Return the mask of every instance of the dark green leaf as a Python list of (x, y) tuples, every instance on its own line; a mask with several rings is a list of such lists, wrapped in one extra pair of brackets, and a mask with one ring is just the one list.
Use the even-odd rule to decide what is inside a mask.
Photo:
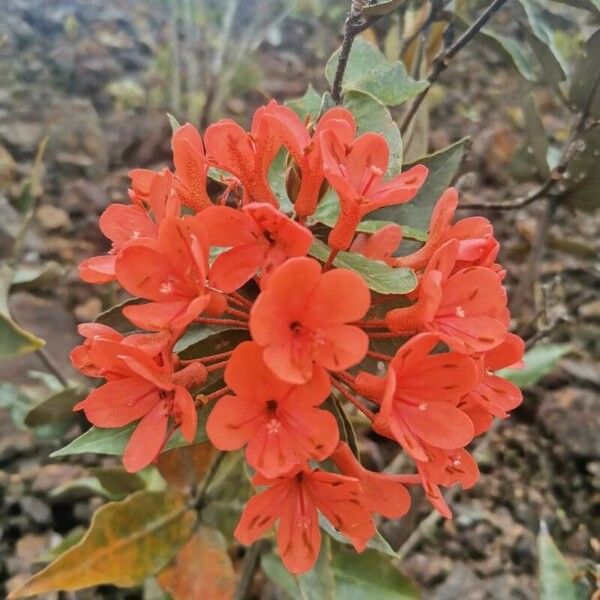
[(336, 418), (340, 435), (340, 439), (348, 444), (354, 455), (358, 458), (360, 455), (355, 431), (351, 421), (350, 420), (337, 396), (331, 395), (321, 407), (331, 412)]
[(551, 372), (560, 358), (571, 350), (570, 346), (565, 344), (558, 344), (554, 345), (539, 345), (526, 352), (524, 357), (525, 367), (519, 370), (511, 369), (503, 369), (497, 372), (498, 375), (511, 381), (520, 387), (529, 387), (535, 385), (542, 377)]
[[(451, 184), (459, 169), (469, 138), (463, 138), (444, 149), (424, 157), (413, 164), (423, 164), (429, 168), (429, 174), (424, 184), (414, 199), (407, 203), (397, 206), (385, 207), (370, 214), (372, 218), (385, 220), (419, 229), (424, 231), (428, 230), (431, 214), (435, 204), (444, 190)], [(412, 165), (404, 165), (403, 170), (409, 169)]]
[(234, 329), (219, 326), (201, 325), (192, 325), (177, 343), (175, 347), (175, 352), (179, 353), (182, 359), (189, 359), (221, 353), (232, 350), (241, 342), (249, 339), (249, 332), (245, 329)]
[[(408, 75), (403, 64), (397, 61), (389, 63), (376, 46), (361, 37), (357, 37), (353, 43), (345, 73), (342, 88), (343, 94), (352, 91), (364, 92), (373, 96), (385, 105), (396, 106), (414, 97), (429, 86), (426, 80), (416, 81)], [(328, 82), (332, 85), (338, 63), (340, 50), (338, 49), (329, 60), (326, 66), (325, 72)]]
[(27, 426), (31, 427), (35, 427), (67, 421), (70, 422), (75, 420), (77, 415), (73, 411), (73, 406), (86, 395), (86, 391), (81, 387), (78, 386), (65, 389), (52, 395), (31, 409), (26, 416), (24, 421)]
[(285, 179), (287, 151), (283, 148), (281, 148), (270, 166), (268, 176), (270, 186), (279, 201), (279, 206), (282, 211), (289, 214), (293, 211), (293, 205), (288, 196), (285, 184)]
[[(410, 269), (399, 268), (395, 269), (380, 261), (375, 261), (354, 253), (346, 252), (340, 252), (334, 260), (334, 265), (338, 267), (353, 270), (361, 275), (370, 289), (383, 294), (405, 294), (415, 289), (417, 285), (417, 280), (414, 272)], [(326, 261), (330, 253), (330, 249), (320, 240), (315, 239), (309, 253), (322, 261)]]
[(565, 79), (565, 73), (567, 66), (554, 40), (554, 31), (550, 21), (552, 15), (542, 7), (539, 3), (534, 0), (519, 0), (526, 14), (529, 27), (525, 29), (528, 40), (535, 55), (547, 80), (555, 84)]
[(318, 558), (313, 568), (309, 571), (297, 577), (298, 584), (303, 600), (334, 600), (339, 597), (336, 591), (336, 587), (331, 566), (332, 555), (331, 554), (331, 544), (329, 536), (323, 536), (321, 542), (321, 546)]
[(343, 103), (346, 108), (352, 112), (357, 121), (358, 133), (373, 132), (381, 134), (386, 138), (389, 148), (389, 160), (387, 176), (395, 175), (401, 170), (403, 149), (401, 136), (397, 125), (393, 120), (389, 111), (384, 104), (369, 94), (357, 91), (349, 91), (344, 97)]
[(321, 96), (314, 88), (311, 84), (309, 84), (307, 90), (303, 96), (299, 98), (286, 101), (286, 105), (290, 107), (304, 121), (308, 116), (313, 120), (315, 120), (319, 114), (322, 100)]
[(366, 550), (359, 554), (354, 551), (339, 544), (332, 543), (332, 560), (331, 565), (334, 575), (337, 591), (336, 597), (340, 600), (417, 600), (420, 596), (419, 591), (412, 582), (393, 565), (389, 559), (374, 550)]
[(146, 301), (140, 298), (130, 298), (120, 303), (101, 313), (95, 320), (95, 322), (112, 327), (124, 335), (137, 331), (137, 328), (127, 319), (122, 315), (122, 310), (125, 306), (140, 304), (146, 302)]
[(583, 53), (576, 66), (573, 78), (569, 96), (571, 102), (578, 110), (586, 110), (589, 105), (589, 116), (595, 119), (600, 119), (600, 86), (597, 81), (600, 76), (600, 68), (598, 62), (598, 58), (600, 55), (600, 30), (597, 30), (587, 41), (584, 48)]
[(564, 557), (559, 550), (549, 533), (545, 522), (542, 521), (538, 538), (539, 570), (540, 596), (541, 600), (583, 600), (583, 598), (579, 593), (573, 581), (573, 577)]

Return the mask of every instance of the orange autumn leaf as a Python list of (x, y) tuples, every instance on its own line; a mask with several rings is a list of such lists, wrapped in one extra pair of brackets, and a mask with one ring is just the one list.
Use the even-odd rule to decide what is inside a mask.
[(209, 443), (203, 443), (174, 448), (160, 454), (157, 463), (158, 470), (169, 486), (184, 491), (189, 491), (197, 487), (204, 477), (211, 463), (215, 450), (214, 446)]
[(14, 600), (57, 590), (71, 591), (102, 584), (112, 584), (124, 587), (129, 587), (139, 584), (147, 577), (161, 570), (172, 558), (174, 554), (191, 534), (196, 518), (194, 511), (188, 509), (183, 495), (172, 492), (153, 492), (141, 491), (120, 502), (107, 503), (95, 513), (89, 529), (82, 540), (8, 596), (10, 600)]
[(233, 600), (236, 584), (235, 574), (231, 560), (227, 552), (225, 539), (218, 530), (202, 526), (198, 531), (183, 547), (177, 555), (173, 563), (158, 575), (158, 580), (161, 586), (176, 600)]

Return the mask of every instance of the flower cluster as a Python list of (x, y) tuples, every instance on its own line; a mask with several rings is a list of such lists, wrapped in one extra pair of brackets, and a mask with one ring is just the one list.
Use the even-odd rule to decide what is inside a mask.
[[(86, 341), (72, 351), (72, 363), (83, 373), (106, 381), (76, 406), (95, 426), (108, 428), (137, 423), (124, 453), (124, 467), (133, 472), (151, 464), (177, 429), (191, 444), (196, 436), (198, 409), (209, 411), (205, 432), (215, 447), (226, 452), (243, 449), (258, 492), (248, 501), (234, 535), (248, 545), (275, 525), (282, 561), (291, 572), (302, 573), (313, 566), (320, 548), (319, 514), (361, 552), (375, 533), (374, 514), (397, 519), (409, 510), (410, 496), (405, 485), (420, 484), (434, 507), (448, 518), (452, 516), (439, 488), (459, 484), (466, 489), (478, 480), (478, 467), (465, 446), (489, 428), (493, 417), (503, 418), (522, 401), (519, 390), (494, 372), (522, 361), (523, 341), (507, 331), (509, 319), (501, 267), (495, 262), (499, 247), (488, 220), (475, 217), (452, 222), (458, 201), (456, 190), (448, 189), (439, 199), (432, 214), (427, 243), (413, 254), (397, 256), (403, 228), (392, 223), (370, 235), (355, 232), (364, 216), (381, 207), (405, 203), (415, 197), (427, 176), (427, 168), (420, 165), (387, 179), (389, 152), (385, 138), (375, 133), (358, 134), (352, 113), (340, 107), (327, 111), (316, 124), (306, 125), (291, 109), (272, 102), (255, 113), (250, 133), (228, 119), (210, 126), (202, 137), (190, 123), (177, 129), (172, 140), (174, 171), (132, 170), (128, 205), (111, 204), (100, 218), (100, 229), (112, 243), (110, 253), (83, 261), (79, 275), (90, 284), (114, 281), (136, 298), (122, 310), (139, 332), (126, 336), (102, 324), (84, 324), (79, 328)], [(374, 433), (398, 444), (414, 462), (414, 473), (394, 475), (364, 469), (338, 424), (340, 401), (366, 421)], [(418, 277), (418, 287), (407, 295), (373, 293), (359, 272), (335, 266), (337, 255), (346, 250), (394, 268), (411, 268)], [(230, 351), (184, 360), (175, 351), (176, 343), (192, 326), (239, 330), (242, 341)], [(287, 151), (286, 189), (294, 209), (286, 214), (269, 182), (270, 170), (279, 151)], [(336, 191), (340, 214), (333, 228), (315, 227), (313, 216), (327, 188)], [(309, 256), (317, 234), (326, 240), (332, 254), (323, 263)], [(208, 193), (210, 179), (219, 178), (219, 193)]]

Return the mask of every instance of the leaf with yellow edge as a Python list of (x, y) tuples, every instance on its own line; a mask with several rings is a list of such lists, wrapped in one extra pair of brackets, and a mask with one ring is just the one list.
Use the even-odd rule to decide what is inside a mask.
[(201, 526), (195, 535), (182, 547), (172, 564), (160, 573), (157, 579), (161, 586), (172, 596), (173, 600), (232, 600), (235, 594), (236, 578), (232, 562), (227, 552), (227, 545), (224, 537), (217, 529)]
[(173, 492), (154, 492), (140, 491), (120, 502), (112, 502), (101, 507), (94, 515), (90, 527), (82, 540), (8, 596), (9, 600), (14, 600), (57, 590), (70, 591), (102, 584), (112, 584), (124, 587), (129, 587), (139, 584), (147, 577), (163, 569), (182, 545), (190, 536), (196, 520), (196, 513), (187, 507), (185, 495)]

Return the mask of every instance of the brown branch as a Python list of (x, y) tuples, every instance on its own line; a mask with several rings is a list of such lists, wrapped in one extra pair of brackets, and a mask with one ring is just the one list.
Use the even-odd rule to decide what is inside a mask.
[(401, 134), (405, 134), (419, 108), (432, 85), (447, 68), (451, 60), (455, 57), (457, 53), (467, 45), (491, 18), (508, 0), (494, 0), (487, 8), (459, 39), (449, 47), (441, 51), (434, 61), (433, 65), (433, 69), (428, 79), (430, 85), (418, 95), (412, 103), (400, 126)]
[(331, 92), (333, 100), (336, 104), (340, 104), (342, 83), (354, 39), (358, 34), (369, 26), (363, 15), (363, 10), (366, 4), (366, 0), (351, 0), (351, 6), (345, 24), (344, 36), (340, 52), (338, 63), (333, 82)]
[(260, 556), (270, 545), (268, 540), (257, 540), (248, 548), (247, 548), (243, 558), (239, 582), (235, 594), (235, 600), (245, 600), (248, 596), (249, 589), (251, 585), (257, 568), (259, 564)]
[(482, 210), (486, 209), (495, 210), (510, 210), (523, 208), (546, 195), (554, 186), (557, 182), (559, 178), (551, 176), (541, 185), (526, 195), (518, 199), (509, 202), (487, 203), (471, 203), (459, 206), (458, 209), (471, 209)]

